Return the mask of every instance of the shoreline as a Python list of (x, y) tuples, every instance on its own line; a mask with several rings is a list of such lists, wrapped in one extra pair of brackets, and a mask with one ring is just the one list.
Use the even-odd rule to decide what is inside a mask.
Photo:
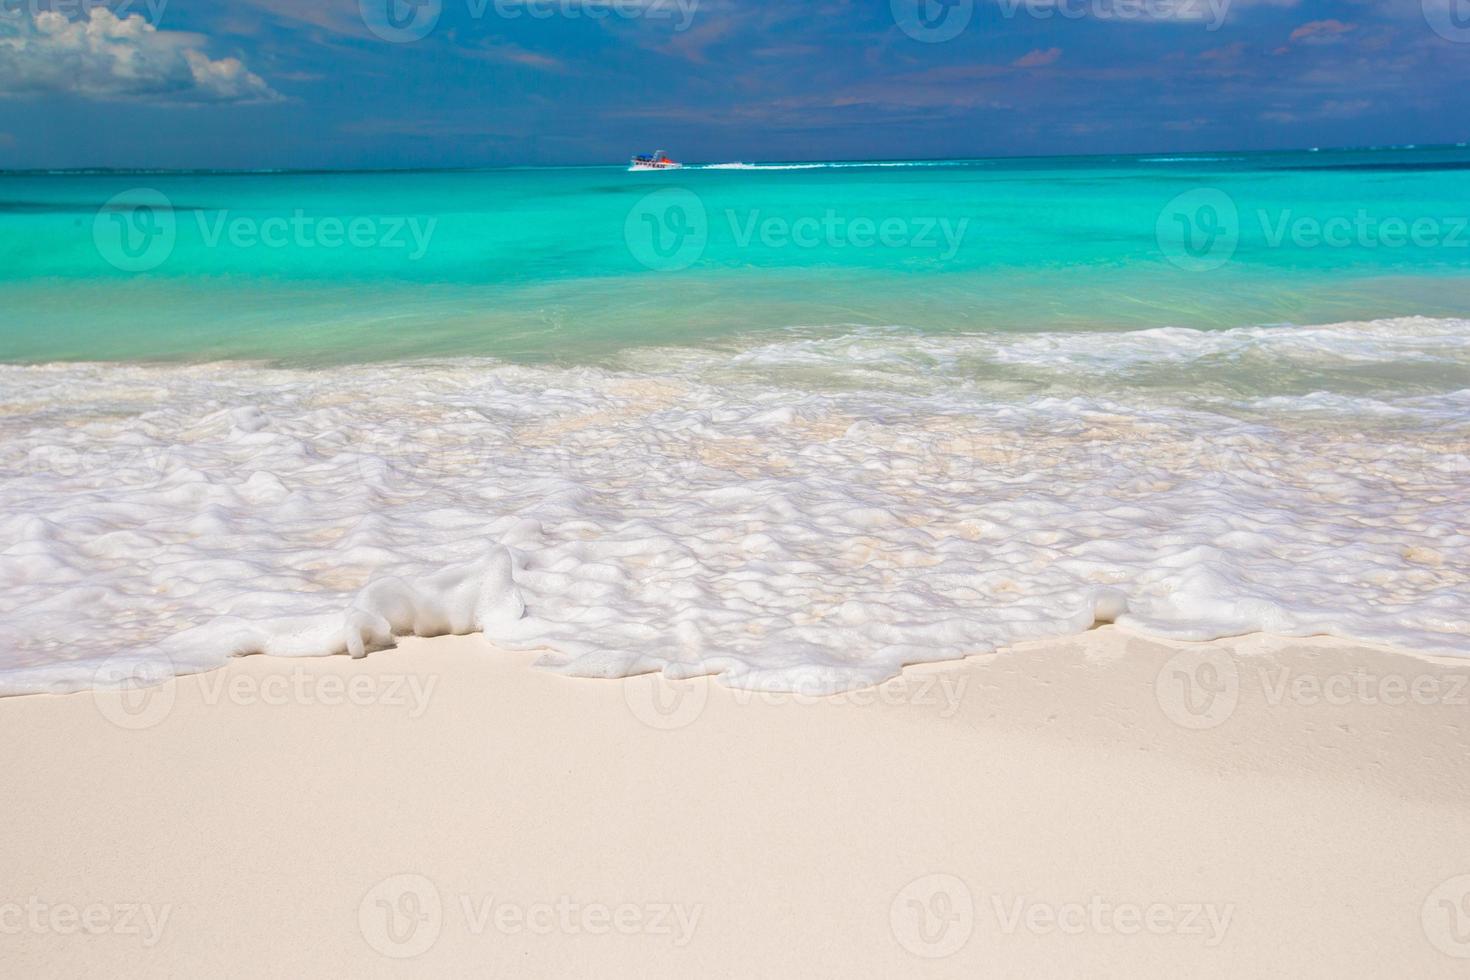
[(1332, 640), (1252, 636), (1206, 644), (1162, 643), (1107, 626), (1071, 640), (1035, 642), (964, 662), (915, 667), (879, 688), (820, 698), (732, 690), (704, 680), (582, 680), (530, 669), (534, 655), (503, 653), (479, 636), (409, 639), (365, 659), (248, 657), (142, 694), (41, 695), (0, 700), (0, 746), (12, 788), (12, 823), (0, 864), (0, 951), (18, 972), (352, 973), (370, 976), (495, 969), (536, 976), (787, 975), (821, 969), (861, 976), (1113, 972), (1131, 975), (1461, 975), (1470, 944), (1450, 913), (1470, 889), (1470, 782), (1464, 778), (1470, 667)]
[[(380, 369), (372, 397), (362, 397), (360, 372), (199, 367), (12, 370), (1, 504), (17, 541), (0, 571), (10, 587), (0, 629), (21, 639), (0, 655), (0, 690), (18, 693), (93, 686), (98, 667), (151, 662), (151, 676), (221, 664), (237, 653), (314, 655), (384, 646), (395, 635), (483, 632), (500, 646), (542, 650), (571, 671), (598, 677), (671, 664), (670, 674), (719, 667), (739, 686), (792, 687), (818, 674), (829, 691), (895, 674), (905, 661), (954, 659), (1037, 635), (1065, 636), (1106, 621), (1180, 637), (1323, 633), (1435, 652), (1470, 653), (1459, 596), (1470, 587), (1470, 541), (1462, 533), (1468, 391), (1448, 390), (1470, 335), (1470, 321), (1416, 319), (1287, 329), (1133, 332), (1100, 345), (1093, 336), (1032, 333), (937, 335), (861, 331), (760, 345), (740, 354), (690, 348), (611, 372), (554, 366), (402, 365)], [(1336, 382), (1347, 363), (1382, 380), (1360, 390)]]

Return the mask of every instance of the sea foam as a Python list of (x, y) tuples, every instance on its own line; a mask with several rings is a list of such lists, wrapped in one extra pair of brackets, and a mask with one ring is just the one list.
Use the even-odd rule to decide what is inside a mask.
[(771, 690), (835, 691), (885, 680), (907, 664), (960, 658), (1021, 640), (1078, 633), (1102, 621), (1189, 641), (1243, 633), (1331, 634), (1437, 654), (1470, 655), (1470, 321), (1415, 319), (1306, 328), (1102, 333), (928, 335), (902, 329), (800, 330), (727, 347), (648, 350), (603, 368), (528, 366), (473, 359), (295, 371), (239, 364), (164, 366), (83, 364), (0, 369), (0, 694), (78, 690), (128, 671), (156, 677), (215, 668), (234, 655), (365, 655), (402, 635), (482, 632), (501, 648), (541, 651), (541, 666), (586, 677), (718, 675), (725, 684)]

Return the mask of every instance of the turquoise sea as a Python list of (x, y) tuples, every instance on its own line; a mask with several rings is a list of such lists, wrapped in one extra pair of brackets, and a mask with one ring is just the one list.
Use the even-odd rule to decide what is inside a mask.
[(688, 344), (797, 326), (900, 326), (927, 332), (1093, 330), (1330, 322), (1400, 315), (1456, 315), (1470, 308), (1470, 150), (1461, 147), (1275, 153), (691, 167), (676, 172), (630, 173), (623, 167), (367, 173), (9, 173), (0, 178), (0, 360), (240, 358), (290, 364), (325, 364), (429, 356), (488, 355), (528, 360), (584, 361), (634, 346)]
[(403, 635), (484, 632), (498, 648), (539, 651), (542, 667), (588, 677), (715, 675), (738, 687), (829, 693), (885, 680), (910, 663), (949, 660), (1114, 622), (1136, 633), (1193, 641), (1252, 633), (1337, 636), (1435, 654), (1470, 656), (1470, 151), (1441, 147), (1251, 154), (806, 164), (724, 163), (642, 174), (620, 167), (385, 173), (13, 173), (0, 175), (0, 695), (163, 680), (244, 655), (366, 655)]

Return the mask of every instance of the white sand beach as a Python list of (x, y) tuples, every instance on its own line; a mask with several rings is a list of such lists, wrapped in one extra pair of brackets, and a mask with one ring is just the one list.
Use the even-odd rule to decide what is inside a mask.
[(702, 682), (573, 680), (529, 668), (532, 656), (500, 652), (479, 636), (408, 641), (362, 660), (246, 658), (148, 693), (0, 699), (0, 762), (7, 773), (6, 844), (0, 851), (0, 959), (8, 976), (804, 976), (1463, 976), (1470, 965), (1470, 799), (1467, 667), (1332, 641), (1254, 638), (1173, 646), (1103, 627), (1077, 639), (1029, 645), (968, 662), (911, 669), (884, 688), (823, 699), (749, 694)]

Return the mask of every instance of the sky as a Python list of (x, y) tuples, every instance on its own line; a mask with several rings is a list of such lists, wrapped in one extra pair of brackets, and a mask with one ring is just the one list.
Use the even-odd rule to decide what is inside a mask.
[(1470, 0), (507, 0), (0, 0), (0, 168), (102, 167), (217, 168), (375, 168), (616, 163), (657, 148), (690, 162), (921, 158), (1451, 143), (1470, 138)]

